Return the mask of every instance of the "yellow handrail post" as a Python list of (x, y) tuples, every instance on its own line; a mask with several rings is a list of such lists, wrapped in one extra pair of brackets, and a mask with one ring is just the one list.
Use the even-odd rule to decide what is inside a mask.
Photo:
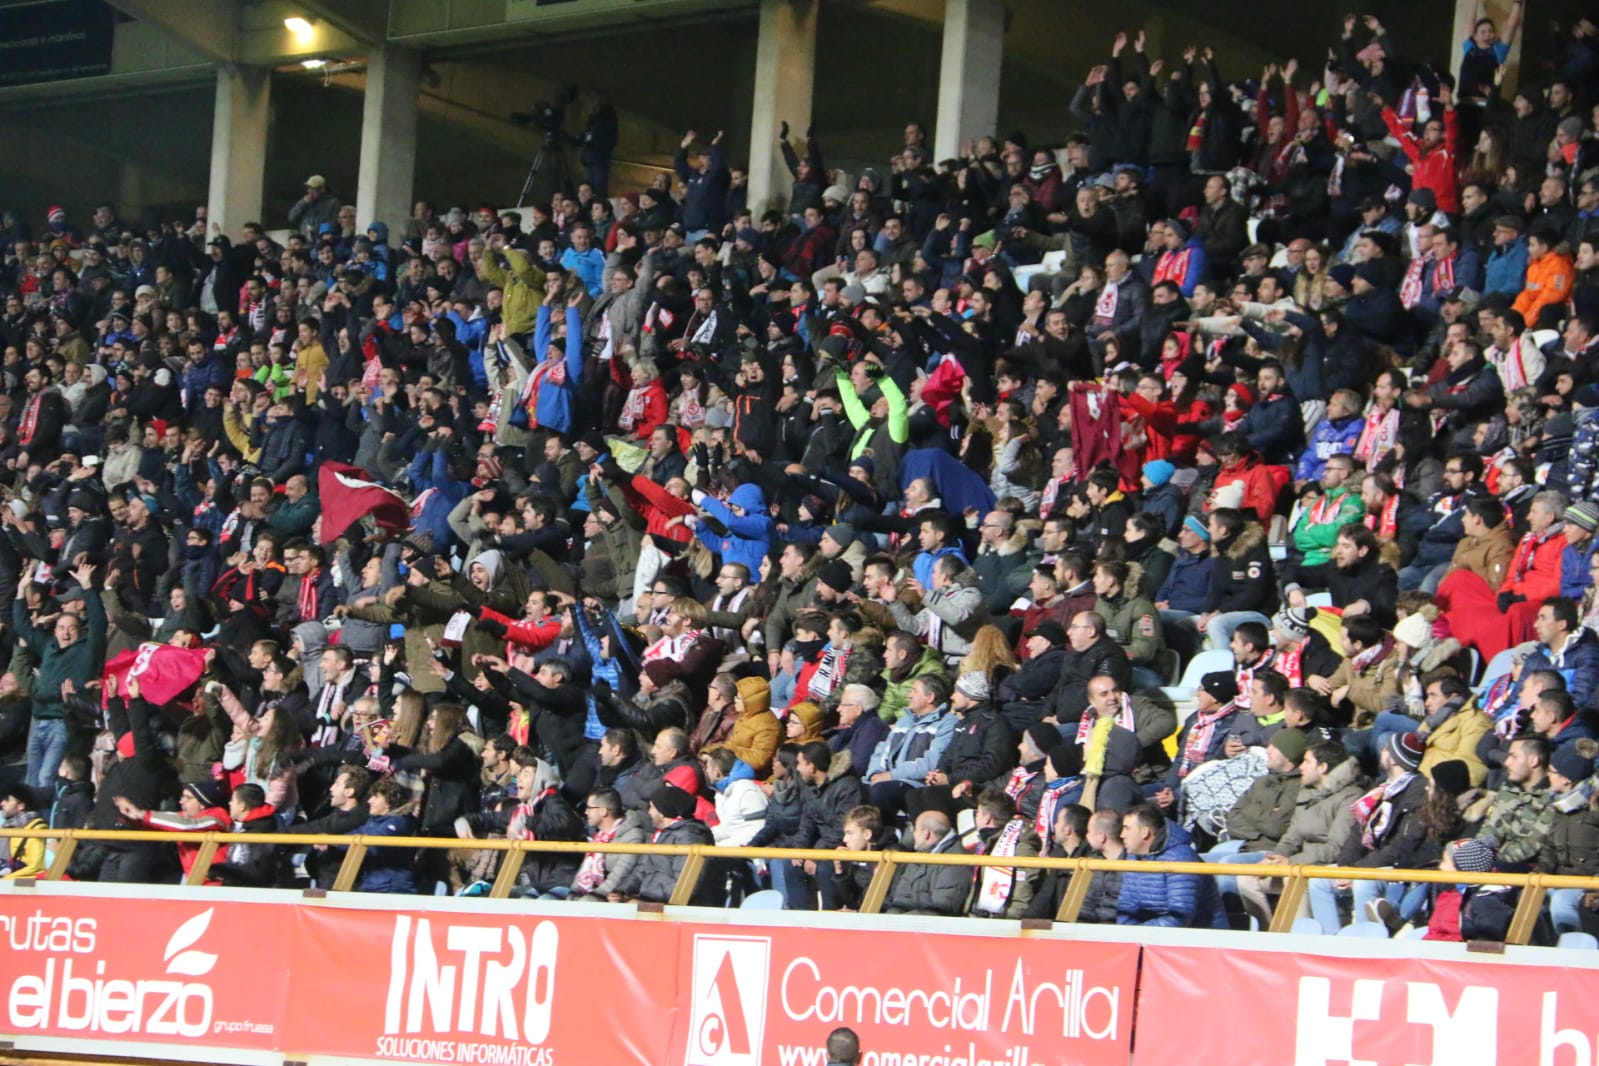
[(57, 839), (57, 843), (53, 860), (44, 875), (45, 880), (62, 880), (73, 857), (79, 841), (76, 835), (68, 835)]
[(365, 837), (356, 837), (349, 845), (332, 887), (333, 892), (347, 892), (353, 889), (362, 864), (367, 846)]
[(700, 847), (694, 847), (684, 858), (684, 863), (680, 870), (668, 902), (668, 906), (685, 906), (689, 904), (703, 872), (705, 861), (705, 857)]
[(184, 884), (191, 886), (201, 886), (205, 884), (206, 876), (218, 850), (219, 845), (214, 835), (208, 833), (203, 836), (200, 848), (196, 854), (195, 860), (185, 878)]
[(1532, 875), (1522, 892), (1506, 935), (1506, 943), (1512, 945), (1524, 945), (1528, 943), (1541, 913), (1546, 893), (1542, 875)]
[(1056, 922), (1073, 923), (1078, 921), (1092, 881), (1093, 871), (1087, 868), (1079, 861), (1070, 879), (1055, 917)]
[(1302, 906), (1308, 889), (1309, 880), (1298, 867), (1290, 867), (1285, 876), (1283, 888), (1275, 907), (1268, 931), (1274, 933), (1286, 933), (1290, 932)]
[(860, 907), (860, 913), (869, 914), (880, 914), (896, 872), (893, 852), (884, 852), (882, 858), (875, 866), (873, 876), (864, 894)]
[(523, 843), (519, 841), (503, 852), (500, 866), (494, 883), (489, 894), (490, 898), (499, 899), (509, 898), (510, 894), (516, 883), (525, 855)]

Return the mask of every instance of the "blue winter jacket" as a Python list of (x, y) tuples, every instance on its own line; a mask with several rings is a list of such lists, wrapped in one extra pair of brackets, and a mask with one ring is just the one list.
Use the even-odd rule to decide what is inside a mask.
[(1255, 404), (1238, 424), (1237, 431), (1244, 436), (1250, 446), (1261, 455), (1263, 461), (1269, 464), (1284, 464), (1290, 462), (1301, 446), (1304, 438), (1302, 417), (1298, 400), (1292, 394), (1282, 393), (1263, 399)]
[[(1227, 928), (1214, 878), (1200, 875), (1141, 873), (1126, 873), (1117, 902), (1117, 924), (1203, 928)], [(1164, 840), (1157, 838), (1155, 846), (1159, 849), (1146, 856), (1127, 856), (1135, 861), (1194, 862), (1199, 860), (1187, 833), (1180, 825), (1168, 821), (1163, 829)]]
[(1215, 557), (1208, 552), (1196, 555), (1180, 550), (1163, 584), (1154, 597), (1155, 602), (1168, 602), (1172, 610), (1203, 613), (1207, 601), (1212, 574), (1215, 564)]
[[(549, 374), (544, 375), (537, 389), (536, 408), (538, 428), (553, 429), (566, 433), (572, 431), (572, 406), (582, 375), (582, 332), (581, 317), (576, 307), (568, 306), (566, 310), (566, 347), (564, 381), (554, 382)], [(549, 305), (545, 303), (538, 308), (534, 334), (533, 351), (528, 353), (530, 368), (543, 361), (547, 353), (551, 335), (551, 318)]]
[(442, 449), (419, 451), (410, 464), (409, 475), (413, 491), (419, 495), (431, 488), (438, 490), (428, 496), (420, 512), (413, 518), (412, 529), (416, 532), (426, 532), (431, 535), (433, 544), (441, 551), (452, 542), (453, 535), (447, 519), (455, 505), (463, 499), (470, 487), (469, 483), (449, 477), (447, 452)]
[[(374, 847), (368, 849), (357, 887), (359, 891), (409, 894), (417, 892), (411, 849), (394, 847)], [(384, 836), (400, 837), (416, 835), (416, 820), (409, 815), (397, 814), (373, 815), (356, 831), (355, 835), (380, 837)]]
[(1525, 240), (1519, 238), (1507, 245), (1495, 246), (1488, 258), (1485, 271), (1484, 294), (1499, 293), (1512, 297), (1519, 295), (1524, 288), (1529, 256)]
[[(1524, 678), (1539, 670), (1555, 670), (1565, 678), (1568, 692), (1579, 708), (1588, 707), (1599, 687), (1599, 636), (1584, 628), (1579, 630), (1576, 643), (1566, 648), (1557, 666), (1552, 650), (1542, 643), (1537, 644), (1524, 661), (1520, 677)], [(1516, 694), (1519, 697), (1519, 684)]]
[(695, 533), (703, 544), (719, 555), (723, 563), (743, 563), (753, 574), (759, 570), (760, 562), (770, 551), (775, 532), (775, 524), (766, 513), (766, 505), (760, 488), (753, 484), (741, 484), (729, 496), (729, 504), (742, 508), (744, 515), (735, 515), (730, 506), (709, 495), (701, 499), (700, 506), (729, 531), (723, 537), (702, 525)]
[(569, 247), (563, 253), (560, 260), (561, 265), (578, 276), (591, 297), (597, 299), (604, 294), (604, 279), (605, 255), (601, 250), (591, 247), (585, 252), (579, 252), (574, 248)]
[(1590, 560), (1595, 550), (1599, 548), (1599, 538), (1591, 538), (1581, 547), (1567, 546), (1563, 551), (1561, 559), (1561, 572), (1560, 595), (1571, 599), (1580, 603), (1591, 583)]
[(1335, 422), (1325, 418), (1317, 425), (1308, 447), (1301, 456), (1295, 472), (1295, 479), (1306, 481), (1320, 481), (1328, 458), (1335, 454), (1352, 454), (1364, 427), (1364, 418), (1357, 414)]

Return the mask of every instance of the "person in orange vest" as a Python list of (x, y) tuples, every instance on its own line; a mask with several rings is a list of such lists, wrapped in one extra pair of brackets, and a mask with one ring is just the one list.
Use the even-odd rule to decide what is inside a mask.
[(1525, 285), (1513, 304), (1513, 309), (1521, 314), (1529, 328), (1545, 328), (1545, 323), (1540, 320), (1546, 308), (1551, 308), (1550, 317), (1554, 319), (1570, 299), (1574, 280), (1574, 270), (1571, 258), (1555, 251), (1560, 236), (1552, 229), (1539, 228), (1528, 236), (1529, 259)]

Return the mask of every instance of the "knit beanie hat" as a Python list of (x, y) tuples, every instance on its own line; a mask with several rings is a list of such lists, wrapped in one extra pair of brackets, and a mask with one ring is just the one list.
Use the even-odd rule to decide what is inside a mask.
[(221, 807), (226, 802), (222, 782), (210, 779), (201, 779), (186, 784), (183, 791), (194, 796), (204, 807), (209, 808)]
[(675, 819), (688, 818), (695, 812), (695, 799), (686, 791), (674, 785), (664, 784), (651, 793), (650, 804), (664, 816)]
[(1395, 639), (1413, 649), (1420, 649), (1432, 635), (1432, 623), (1419, 613), (1414, 613), (1400, 620), (1393, 629)]
[(1478, 839), (1462, 839), (1454, 842), (1451, 846), (1451, 858), (1456, 869), (1461, 872), (1478, 873), (1487, 873), (1492, 871), (1495, 863), (1495, 850), (1488, 842)]
[(1272, 628), (1287, 638), (1297, 641), (1306, 639), (1310, 635), (1312, 621), (1316, 616), (1316, 607), (1283, 607), (1272, 620)]
[(1022, 732), (1035, 751), (1045, 755), (1060, 743), (1060, 734), (1057, 728), (1046, 723), (1038, 722), (1030, 725)]
[(1590, 533), (1599, 530), (1599, 504), (1587, 501), (1579, 501), (1569, 505), (1564, 514), (1564, 520)]
[(1084, 751), (1082, 745), (1074, 744), (1058, 744), (1049, 751), (1047, 757), (1049, 764), (1059, 776), (1068, 778), (1080, 775), (1083, 769)]
[(1332, 267), (1328, 272), (1329, 276), (1343, 288), (1347, 290), (1351, 288), (1356, 275), (1355, 267), (1346, 263), (1341, 263)]
[(840, 593), (846, 592), (854, 586), (853, 573), (850, 566), (841, 559), (835, 559), (823, 565), (818, 573), (818, 578), (821, 583)]
[(1208, 528), (1198, 517), (1190, 514), (1184, 518), (1183, 526), (1203, 541), (1209, 542), (1211, 538)]
[(856, 532), (854, 526), (848, 523), (836, 523), (825, 528), (825, 534), (839, 544), (840, 548), (846, 550), (853, 544), (856, 538)]
[(1386, 749), (1397, 764), (1410, 771), (1416, 771), (1425, 753), (1425, 743), (1414, 731), (1401, 734), (1391, 734), (1387, 742)]
[(1575, 750), (1575, 745), (1567, 744), (1557, 748), (1551, 757), (1551, 769), (1574, 783), (1585, 780), (1594, 773), (1594, 761)]
[(1431, 777), (1437, 788), (1451, 796), (1460, 796), (1470, 789), (1470, 773), (1468, 764), (1462, 760), (1455, 759), (1438, 763), (1431, 770)]
[(955, 685), (955, 690), (975, 701), (979, 702), (986, 701), (990, 694), (988, 678), (986, 674), (975, 671), (970, 671), (960, 675)]
[(1165, 459), (1157, 459), (1146, 463), (1143, 468), (1144, 475), (1154, 487), (1159, 487), (1165, 485), (1170, 481), (1175, 472), (1175, 465)]
[(1201, 680), (1201, 687), (1220, 704), (1225, 704), (1235, 699), (1238, 695), (1238, 687), (1235, 674), (1231, 671), (1219, 671), (1205, 674)]
[(1308, 746), (1308, 737), (1299, 729), (1290, 727), (1280, 729), (1273, 733), (1269, 741), (1269, 746), (1276, 748), (1292, 766), (1297, 767), (1303, 759)]

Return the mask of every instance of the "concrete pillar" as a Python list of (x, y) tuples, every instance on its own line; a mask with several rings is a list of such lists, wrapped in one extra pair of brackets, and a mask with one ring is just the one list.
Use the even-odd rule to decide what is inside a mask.
[(1002, 66), (1005, 13), (1001, 0), (946, 0), (934, 148), (934, 160), (958, 156), (961, 144), (968, 139), (997, 133), (1000, 80)]
[(363, 231), (374, 220), (385, 221), (393, 229), (410, 216), (415, 173), (420, 55), (416, 50), (383, 45), (369, 53), (364, 99), (356, 201), (358, 226)]
[(218, 67), (214, 109), (210, 173), (207, 203), (209, 220), (220, 224), (226, 234), (236, 238), (243, 223), (261, 219), (270, 112), (270, 72), (262, 68), (226, 65)]
[[(1451, 71), (1458, 77), (1463, 56), (1461, 46), (1471, 35), (1478, 12), (1479, 0), (1455, 0), (1452, 33), (1447, 53), (1451, 58)], [(1522, 51), (1522, 42), (1527, 28), (1524, 7), (1522, 25), (1512, 43), (1505, 63), (1506, 71), (1501, 92), (1507, 100), (1516, 92)], [(1482, 16), (1493, 19), (1502, 38), (1513, 6), (1512, 0), (1481, 0)]]
[(791, 139), (803, 156), (803, 135), (811, 120), (813, 93), (818, 0), (762, 0), (760, 9), (751, 126), (747, 202), (757, 218), (767, 208), (785, 203), (793, 180), (781, 157), (777, 139), (781, 122), (789, 122)]

